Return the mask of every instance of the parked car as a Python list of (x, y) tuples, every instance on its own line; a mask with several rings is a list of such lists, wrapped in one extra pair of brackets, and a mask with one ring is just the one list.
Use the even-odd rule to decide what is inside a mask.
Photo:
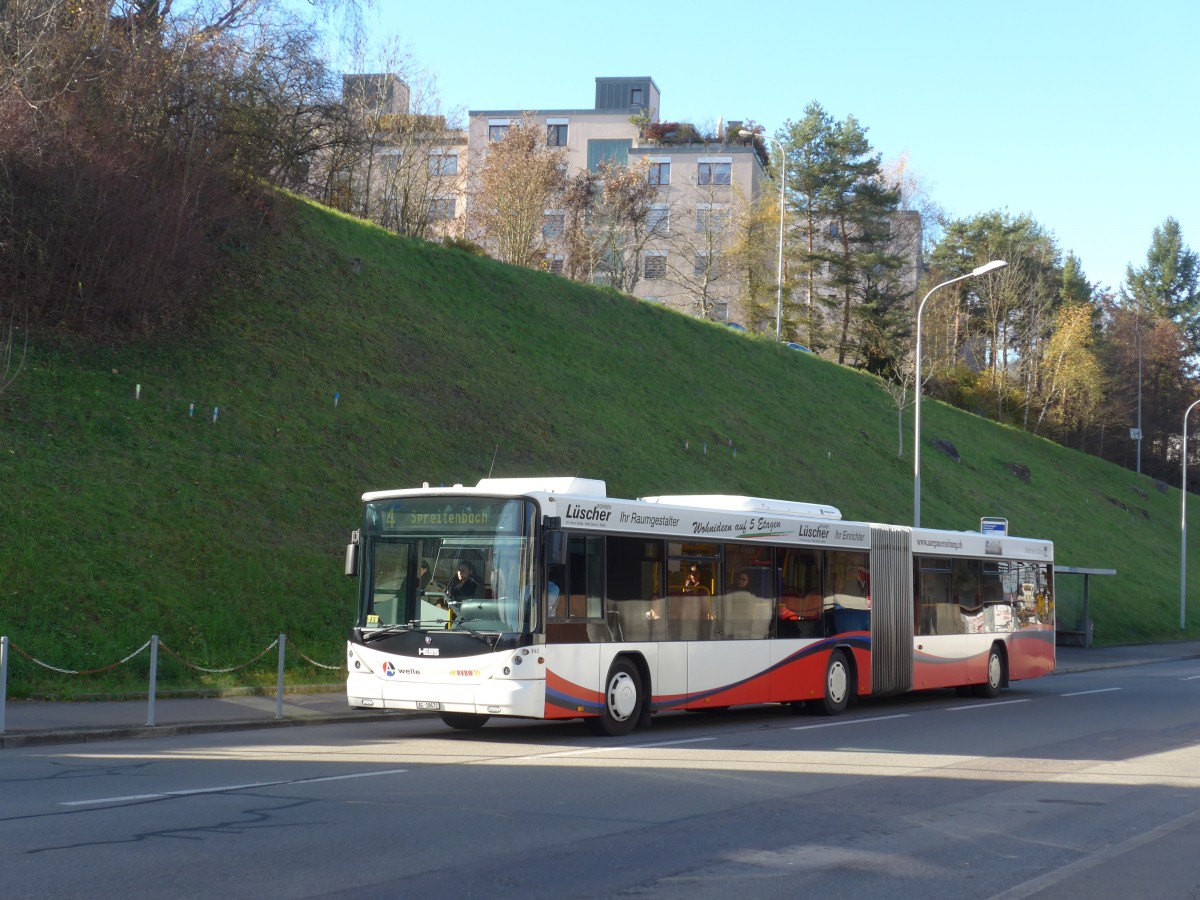
[(745, 332), (746, 330), (743, 326), (737, 323), (731, 322), (732, 323), (727, 323), (727, 327), (740, 332)]
[(804, 352), (811, 353), (812, 351), (808, 347), (798, 343), (792, 342), (788, 342), (785, 346), (790, 349), (796, 350)]

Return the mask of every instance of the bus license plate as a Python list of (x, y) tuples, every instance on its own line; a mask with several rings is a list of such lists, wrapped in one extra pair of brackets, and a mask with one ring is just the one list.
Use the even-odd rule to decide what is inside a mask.
[(416, 701), (416, 708), (419, 710), (441, 710), (441, 703), (437, 701)]

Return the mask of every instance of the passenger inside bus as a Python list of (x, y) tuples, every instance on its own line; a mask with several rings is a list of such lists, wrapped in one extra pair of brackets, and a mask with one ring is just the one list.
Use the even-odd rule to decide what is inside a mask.
[(476, 577), (472, 563), (466, 560), (461, 560), (457, 565), (455, 575), (447, 589), (446, 596), (452, 601), (460, 601), (477, 597), (482, 595), (481, 587)]
[(667, 640), (703, 640), (710, 636), (715, 616), (712, 611), (711, 592), (707, 585), (713, 583), (712, 564), (706, 563), (702, 565), (689, 564), (684, 571), (684, 578), (677, 580), (681, 573), (677, 570), (669, 575), (667, 603)]
[(761, 639), (767, 637), (771, 612), (771, 601), (757, 595), (752, 588), (750, 573), (744, 569), (736, 572), (733, 583), (722, 599), (718, 621), (720, 630), (726, 639)]

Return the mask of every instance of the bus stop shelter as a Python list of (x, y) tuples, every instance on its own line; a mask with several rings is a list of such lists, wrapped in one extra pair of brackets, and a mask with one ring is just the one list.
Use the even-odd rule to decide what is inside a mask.
[(1112, 576), (1117, 574), (1117, 570), (1113, 569), (1090, 568), (1055, 565), (1054, 570), (1057, 582), (1058, 575), (1076, 575), (1082, 577), (1082, 616), (1074, 621), (1072, 628), (1064, 628), (1062, 622), (1056, 619), (1056, 643), (1066, 645), (1079, 645), (1090, 648), (1093, 643), (1093, 627), (1090, 612), (1089, 580), (1091, 576)]

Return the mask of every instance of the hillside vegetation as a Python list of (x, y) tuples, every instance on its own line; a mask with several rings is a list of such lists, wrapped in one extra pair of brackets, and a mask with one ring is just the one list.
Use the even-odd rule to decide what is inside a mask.
[[(249, 660), (284, 631), (291, 646), (317, 661), (339, 665), (353, 612), (353, 584), (341, 574), (343, 551), (363, 490), (474, 481), (486, 475), (577, 475), (605, 479), (612, 497), (701, 491), (829, 502), (850, 519), (906, 524), (912, 517), (911, 409), (904, 414), (902, 456), (895, 403), (876, 379), (803, 353), (620, 295), (395, 235), (319, 207), (281, 198), (287, 213), (269, 240), (230, 259), (205, 326), (186, 339), (112, 347), (34, 334), (24, 369), (0, 401), (0, 633), (12, 639), (9, 693), (69, 695), (144, 687), (148, 655), (97, 676), (64, 676), (31, 664), (25, 655), (79, 672), (110, 666), (157, 634), (171, 652), (159, 664), (160, 684), (176, 687), (274, 681), (274, 656), (233, 674), (202, 673), (179, 662), (217, 670)], [(923, 403), (923, 525), (977, 531), (981, 516), (1005, 516), (1014, 534), (1054, 539), (1058, 564), (1118, 569), (1117, 577), (1092, 579), (1092, 610), (1097, 644), (1175, 639), (1179, 633), (1179, 492), (1097, 459), (927, 400)], [(335, 683), (340, 677), (292, 657), (288, 678)], [(1059, 583), (1061, 618), (1077, 616), (1078, 578)], [(955, 445), (960, 463), (933, 447), (938, 439)], [(1190, 582), (1200, 586), (1200, 553)]]

